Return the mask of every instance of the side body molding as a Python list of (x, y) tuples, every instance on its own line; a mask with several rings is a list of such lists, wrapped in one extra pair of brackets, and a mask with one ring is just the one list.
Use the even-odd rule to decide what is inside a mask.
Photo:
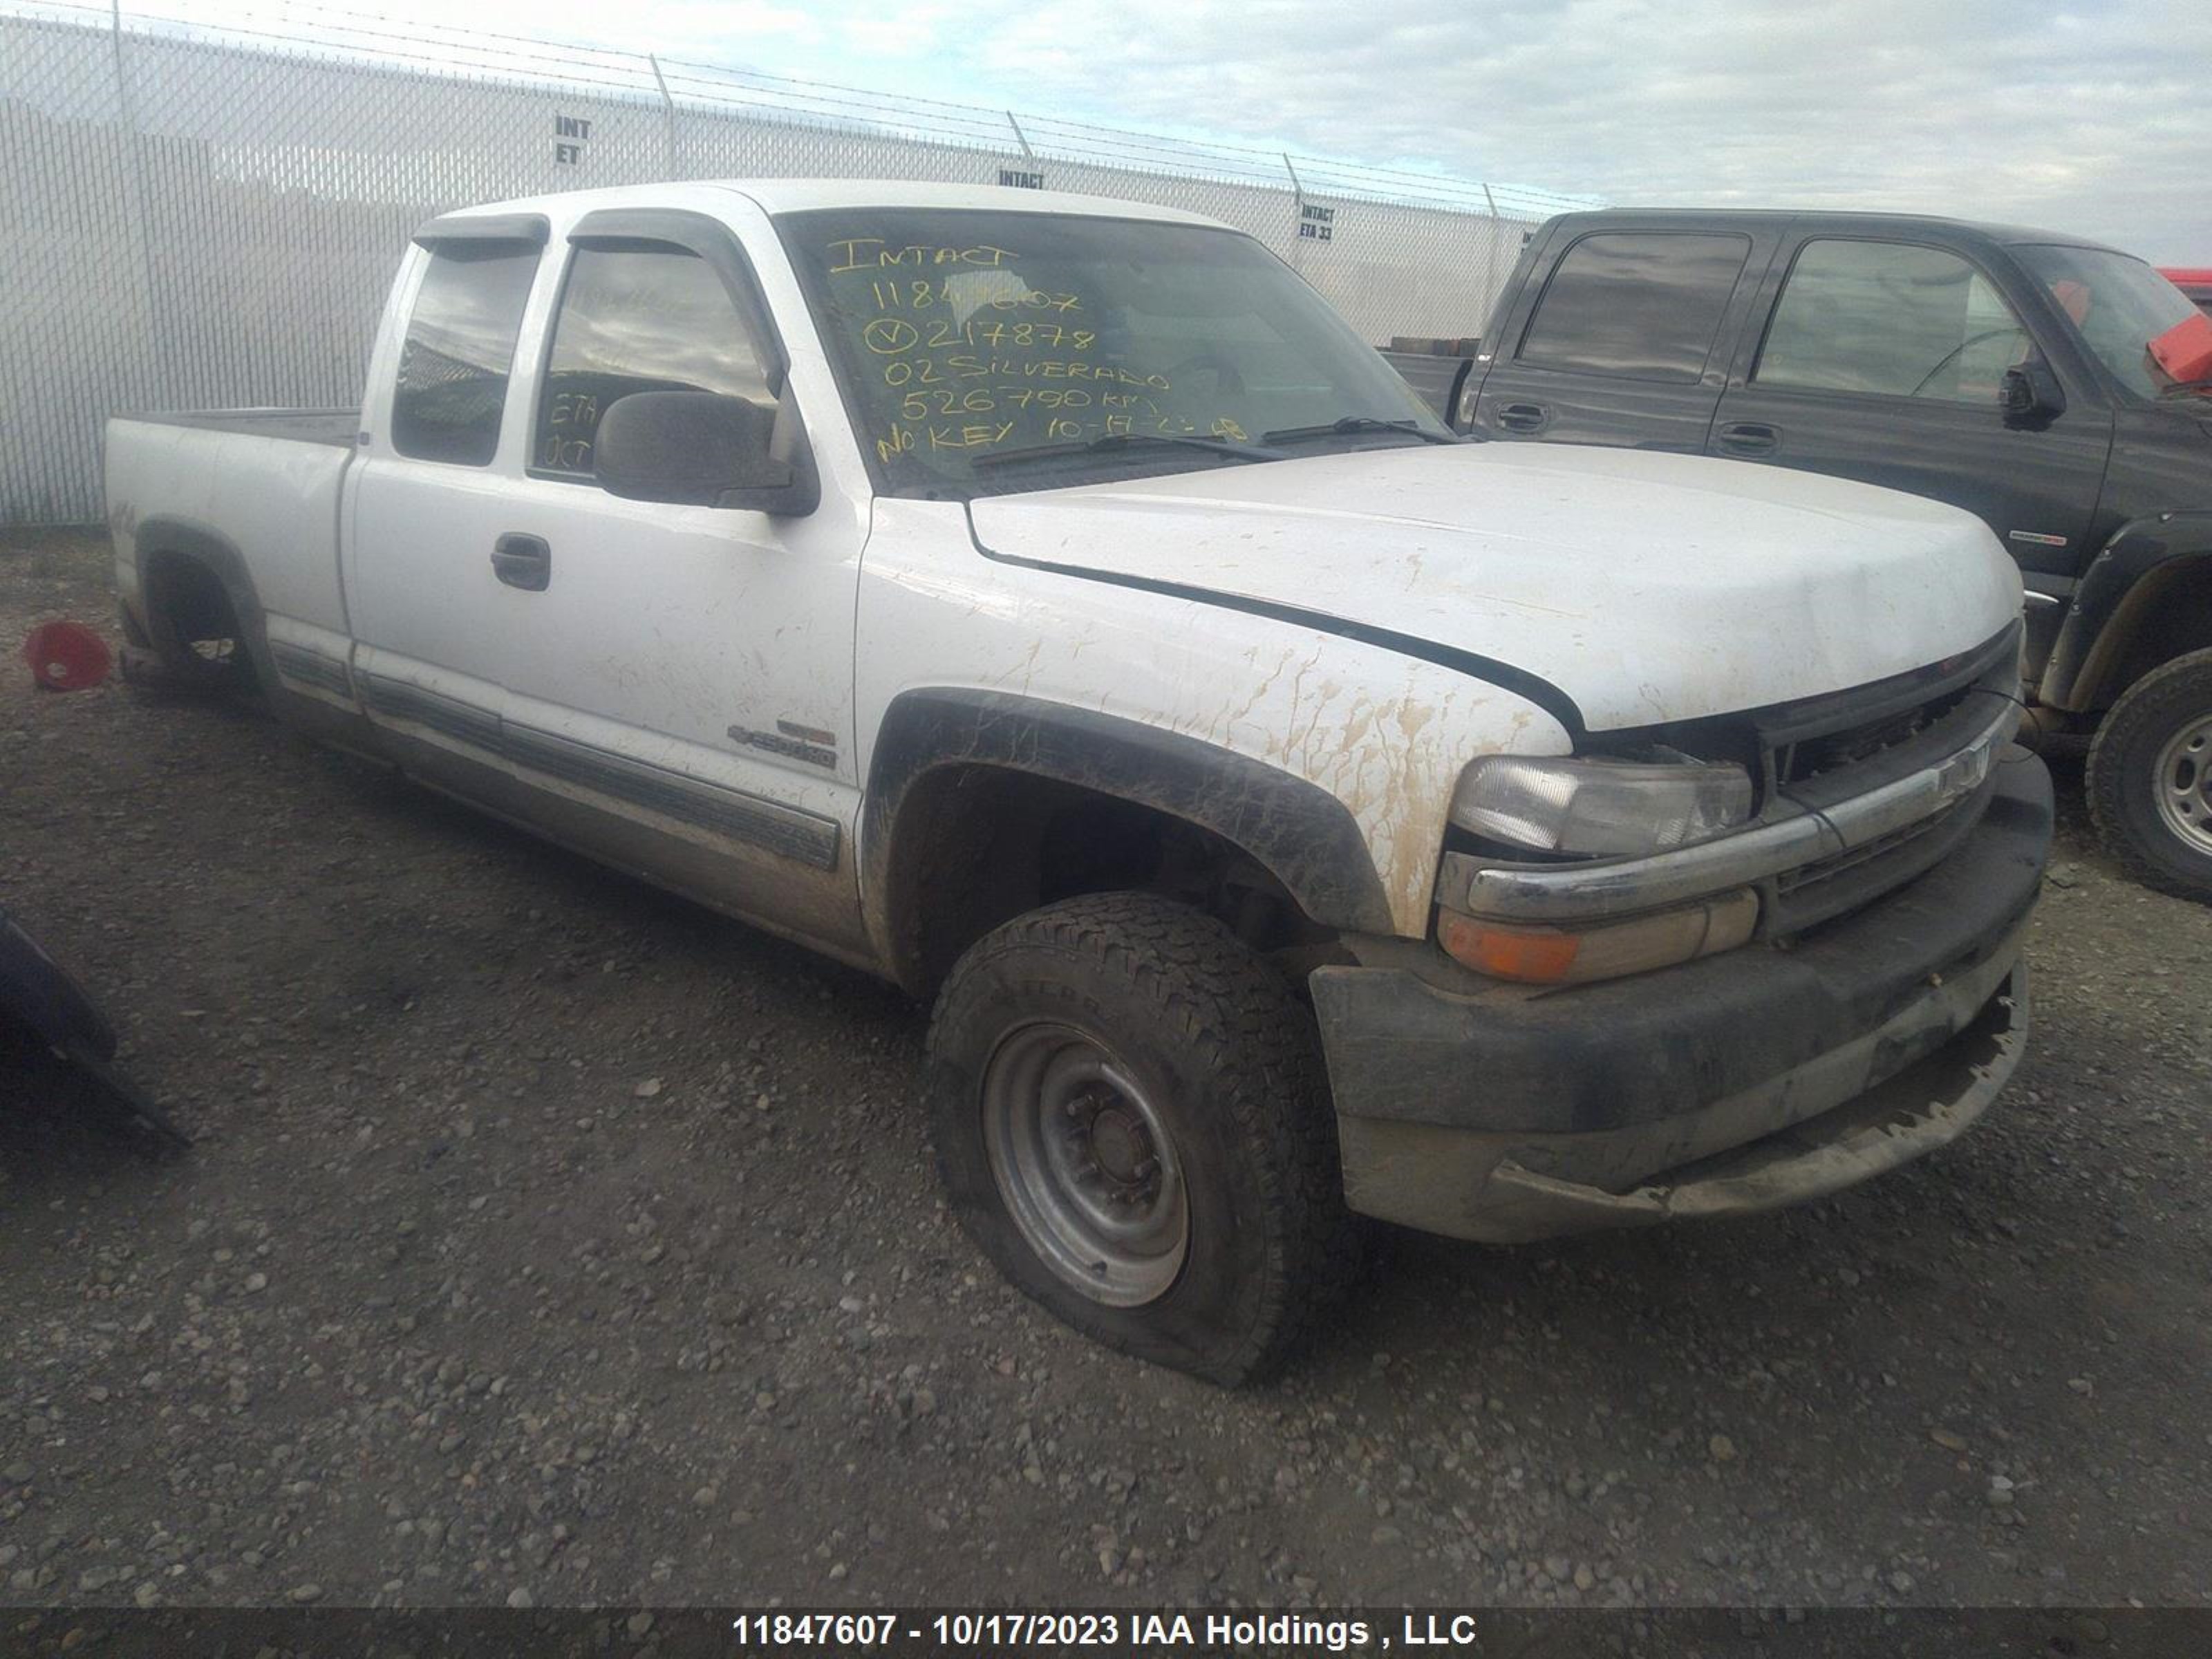
[(921, 973), (914, 939), (898, 937), (898, 917), (912, 912), (915, 895), (895, 890), (895, 848), (901, 811), (918, 781), (944, 767), (981, 765), (1050, 778), (1158, 810), (1218, 834), (1269, 870), (1316, 923), (1348, 931), (1389, 933), (1393, 921), (1384, 887), (1357, 822), (1342, 802), (1310, 781), (1192, 737), (1097, 711), (1004, 693), (963, 688), (903, 692), (890, 705), (873, 754), (860, 825), (860, 862), (871, 926), (883, 962), (904, 982), (913, 983)]

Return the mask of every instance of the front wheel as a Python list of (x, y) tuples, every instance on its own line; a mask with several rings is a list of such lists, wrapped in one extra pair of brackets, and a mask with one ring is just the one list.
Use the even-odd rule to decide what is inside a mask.
[(2087, 776), (2088, 803), (2103, 840), (2140, 881), (2161, 890), (2202, 901), (2212, 900), (2212, 649), (2176, 658), (2135, 683), (2106, 714), (2091, 749)]
[(930, 1034), (927, 1078), (939, 1164), (954, 1212), (988, 1257), (1014, 1285), (1073, 1328), (1113, 1347), (1233, 1387), (1278, 1366), (1352, 1271), (1357, 1237), (1342, 1201), (1334, 1127), (1313, 1022), (1279, 975), (1217, 921), (1152, 895), (1112, 894), (1074, 899), (1018, 917), (982, 939), (960, 960), (939, 995)]

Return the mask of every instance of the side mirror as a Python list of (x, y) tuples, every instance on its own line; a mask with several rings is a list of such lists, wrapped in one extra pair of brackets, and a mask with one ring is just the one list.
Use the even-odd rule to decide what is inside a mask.
[(618, 497), (671, 504), (749, 509), (784, 515), (805, 514), (818, 505), (819, 483), (804, 449), (796, 461), (770, 453), (776, 420), (775, 411), (740, 398), (701, 391), (636, 392), (615, 399), (602, 413), (593, 441), (594, 470), (600, 486)]
[(2057, 377), (2045, 362), (2033, 361), (2006, 369), (1999, 393), (2000, 404), (2008, 422), (2026, 422), (2045, 420), (2064, 412), (2066, 399)]

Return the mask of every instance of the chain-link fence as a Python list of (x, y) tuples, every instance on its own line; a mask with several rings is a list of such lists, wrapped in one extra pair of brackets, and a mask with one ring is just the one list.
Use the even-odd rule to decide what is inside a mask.
[(453, 206), (563, 188), (678, 178), (811, 175), (933, 179), (1113, 195), (1203, 212), (1255, 234), (1289, 259), (1370, 338), (1475, 334), (1529, 224), (1575, 202), (1562, 198), (860, 91), (691, 64), (322, 11), (312, 26), (206, 22), (64, 3), (35, 3), (0, 20), (0, 523), (76, 522), (100, 515), (100, 425), (109, 413), (131, 410), (353, 404), (394, 261), (416, 224)]

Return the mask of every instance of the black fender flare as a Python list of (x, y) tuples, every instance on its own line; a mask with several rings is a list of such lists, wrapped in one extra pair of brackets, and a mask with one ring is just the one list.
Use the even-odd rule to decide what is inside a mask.
[(2212, 560), (2212, 509), (2191, 509), (2147, 516), (2125, 524), (2105, 544), (2077, 584), (2037, 690), (2037, 702), (2056, 708), (2082, 713), (2100, 707), (2140, 623), (2166, 583), (2186, 569)]
[(893, 890), (899, 813), (918, 782), (942, 768), (983, 766), (1049, 778), (1150, 807), (1217, 834), (1272, 873), (1316, 924), (1347, 932), (1394, 933), (1391, 908), (1364, 834), (1345, 804), (1310, 781), (1194, 737), (1097, 711), (1023, 696), (948, 687), (904, 691), (887, 708), (871, 757), (857, 839), (869, 924), (881, 959), (902, 982), (913, 987), (924, 975), (913, 939), (896, 936), (912, 896)]
[[(229, 602), (259, 684), (266, 687), (279, 684), (268, 646), (265, 617), (241, 551), (222, 532), (194, 520), (172, 515), (159, 515), (140, 521), (132, 531), (140, 607), (146, 606), (150, 564), (165, 556), (191, 560), (210, 571), (222, 586)], [(146, 620), (142, 614), (137, 620), (142, 629)]]

